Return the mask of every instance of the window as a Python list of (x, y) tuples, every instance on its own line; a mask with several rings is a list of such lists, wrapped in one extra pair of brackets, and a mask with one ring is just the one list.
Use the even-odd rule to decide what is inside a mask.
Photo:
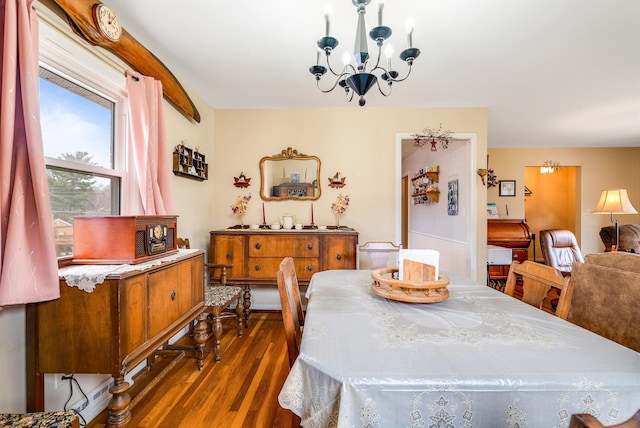
[(51, 71), (41, 66), (40, 71), (40, 103), (42, 135), (55, 234), (56, 250), (58, 257), (70, 256), (73, 251), (73, 217), (83, 215), (112, 215), (120, 213), (120, 206), (123, 172), (117, 168), (116, 153), (119, 147), (115, 140), (116, 103), (97, 93), (89, 88)]

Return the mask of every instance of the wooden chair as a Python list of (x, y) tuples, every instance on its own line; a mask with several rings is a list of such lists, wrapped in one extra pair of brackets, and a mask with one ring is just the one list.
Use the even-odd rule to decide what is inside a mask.
[[(220, 342), (222, 335), (222, 319), (237, 317), (238, 323), (238, 336), (242, 336), (243, 305), (242, 292), (242, 288), (237, 286), (227, 286), (227, 279), (226, 270), (232, 268), (234, 264), (227, 264), (205, 263), (204, 268), (207, 274), (208, 280), (204, 287), (205, 293), (204, 300), (205, 308), (204, 312), (210, 315), (206, 318), (210, 322), (215, 342), (214, 348), (204, 348), (205, 351), (213, 351), (215, 354), (215, 361), (218, 362), (221, 358), (221, 351)], [(177, 241), (178, 248), (183, 248), (190, 249), (190, 243), (188, 238), (178, 238)], [(236, 302), (235, 310), (231, 310), (229, 306)], [(219, 268), (220, 276), (218, 277), (214, 275)]]
[(510, 267), (504, 293), (513, 297), (515, 290), (517, 280), (521, 277), (522, 281), (523, 293), (522, 300), (531, 305), (543, 310), (543, 304), (544, 300), (551, 288), (557, 288), (560, 292), (557, 307), (555, 311), (555, 315), (562, 319), (566, 319), (568, 314), (571, 297), (571, 277), (565, 277), (556, 269), (552, 267), (530, 261), (524, 261), (521, 265), (518, 261), (513, 261)]
[(182, 249), (190, 249), (190, 243), (189, 238), (182, 238), (178, 237), (176, 241), (176, 244), (177, 248)]
[(636, 428), (640, 428), (640, 410), (631, 417), (631, 418), (624, 422), (615, 425), (605, 426), (601, 423), (593, 416), (590, 414), (575, 414), (571, 416), (569, 428)]
[(294, 261), (292, 257), (285, 257), (281, 263), (277, 275), (277, 280), (282, 310), (282, 314), (288, 351), (289, 362), (292, 367), (299, 353), (302, 336), (302, 328), (301, 317), (303, 317), (301, 300), (297, 277), (295, 270)]
[(372, 270), (384, 268), (388, 267), (389, 259), (390, 254), (397, 253), (402, 247), (402, 245), (396, 245), (390, 242), (367, 242), (364, 244), (359, 246), (359, 251), (367, 253), (370, 263), (370, 269)]

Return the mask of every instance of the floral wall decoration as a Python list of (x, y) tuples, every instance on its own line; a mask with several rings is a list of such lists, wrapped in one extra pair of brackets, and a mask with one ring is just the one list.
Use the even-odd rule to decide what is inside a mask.
[(243, 172), (242, 171), (238, 177), (234, 177), (234, 186), (235, 186), (239, 188), (245, 188), (250, 186), (250, 182), (251, 178), (245, 176)]
[(493, 169), (489, 169), (488, 168), (486, 177), (487, 179), (487, 187), (489, 188), (497, 186), (498, 181)]
[(341, 176), (340, 172), (336, 172), (336, 173), (333, 177), (329, 178), (328, 177), (329, 182), (329, 186), (332, 188), (341, 188), (345, 186), (346, 185), (345, 181), (347, 177)]

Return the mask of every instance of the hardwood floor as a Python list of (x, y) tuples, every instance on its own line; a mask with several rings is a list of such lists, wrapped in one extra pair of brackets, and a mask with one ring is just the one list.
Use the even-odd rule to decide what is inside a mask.
[[(178, 361), (168, 374), (151, 391), (138, 401), (133, 409), (129, 427), (187, 427), (191, 428), (204, 427), (270, 427), (287, 428), (297, 426), (296, 418), (290, 411), (281, 409), (276, 398), (289, 371), (282, 318), (279, 312), (251, 313), (248, 329), (244, 329), (243, 336), (238, 337), (234, 318), (223, 320), (222, 357), (220, 363), (215, 363), (212, 353), (207, 353), (202, 371), (197, 371), (195, 358), (189, 354)], [(107, 416), (104, 412), (86, 426), (94, 428), (106, 427)], [(183, 337), (179, 343), (189, 344), (190, 337)]]

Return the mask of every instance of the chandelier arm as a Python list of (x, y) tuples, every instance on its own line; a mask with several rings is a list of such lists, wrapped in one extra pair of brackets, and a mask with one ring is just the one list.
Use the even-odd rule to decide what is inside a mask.
[(350, 74), (354, 74), (356, 73), (356, 69), (351, 64), (347, 64), (344, 68), (349, 68), (351, 69), (351, 73), (347, 72), (348, 71), (343, 71), (339, 73), (333, 70), (329, 60), (329, 57), (327, 55), (327, 65), (329, 70), (334, 76), (341, 77)]
[[(411, 64), (410, 66), (409, 64), (407, 73), (404, 77), (400, 78), (396, 77), (397, 78), (393, 78), (389, 76), (387, 80), (390, 82), (401, 82), (405, 80), (409, 77), (411, 73), (412, 68)], [(380, 67), (382, 70), (384, 70), (384, 68)], [(386, 71), (385, 71), (385, 72), (389, 73)]]
[(349, 92), (345, 92), (346, 96), (346, 98), (347, 102), (351, 102), (354, 96), (355, 91), (347, 91)]
[(379, 82), (379, 80), (377, 80), (376, 83), (379, 91), (382, 95), (386, 97), (390, 95), (391, 95), (392, 89), (392, 85), (390, 84), (388, 84), (389, 91), (386, 94), (383, 90), (382, 87)]
[(348, 73), (342, 73), (339, 75), (337, 75), (337, 78), (333, 85), (328, 89), (322, 89), (320, 86), (320, 81), (318, 78), (317, 83), (317, 87), (320, 91), (324, 93), (328, 93), (334, 90), (338, 85), (340, 81), (343, 76), (348, 75)]

